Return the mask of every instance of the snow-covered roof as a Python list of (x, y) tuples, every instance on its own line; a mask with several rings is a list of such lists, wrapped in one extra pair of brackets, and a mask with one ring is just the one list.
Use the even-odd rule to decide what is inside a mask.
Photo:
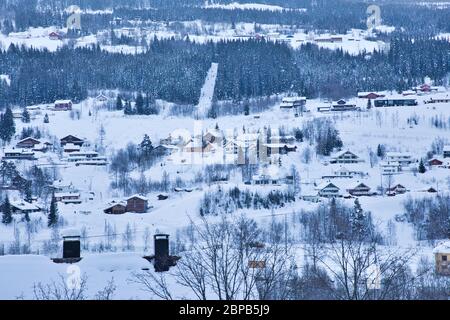
[(215, 137), (222, 137), (223, 135), (221, 131), (217, 129), (213, 128), (215, 129), (209, 129), (205, 132), (204, 136), (205, 135), (209, 134)]
[(392, 161), (386, 162), (384, 161), (379, 163), (380, 167), (399, 167), (400, 165), (401, 164), (397, 161)]
[(79, 229), (75, 228), (69, 228), (71, 229), (66, 229), (61, 232), (61, 236), (64, 237), (80, 237), (81, 235), (81, 233)]
[(147, 200), (149, 199), (141, 195), (137, 194), (131, 196), (127, 198), (125, 199), (127, 200), (131, 200), (129, 199), (137, 198), (145, 201), (149, 201)]
[(24, 201), (11, 201), (11, 206), (23, 211), (26, 210), (40, 210), (40, 208), (38, 206), (28, 202)]
[(387, 152), (386, 155), (388, 157), (410, 157), (412, 156), (408, 153), (396, 152)]
[(74, 157), (88, 155), (98, 155), (98, 152), (94, 151), (77, 151), (70, 153), (69, 157)]
[(19, 143), (25, 142), (25, 141), (29, 140), (33, 140), (39, 143), (41, 142), (37, 139), (31, 137), (27, 137), (23, 139), (18, 142)]
[(286, 169), (283, 168), (276, 165), (270, 165), (263, 167), (259, 168), (258, 173), (258, 174), (253, 176), (252, 179), (255, 180), (268, 178), (273, 179), (285, 178), (287, 175)]
[(433, 250), (434, 255), (435, 254), (442, 253), (446, 253), (450, 254), (450, 240), (440, 242)]
[(333, 186), (338, 188), (340, 189), (336, 184), (328, 181), (324, 182), (322, 182), (315, 188), (318, 190), (322, 190), (327, 187), (329, 186), (333, 187)]
[(68, 184), (64, 182), (61, 180), (55, 180), (52, 185), (53, 187), (58, 188), (69, 187), (73, 184), (70, 183)]
[(64, 149), (80, 149), (81, 147), (72, 143), (67, 143), (64, 147)]
[(21, 149), (18, 149), (12, 148), (10, 149), (5, 149), (4, 152), (5, 154), (10, 153), (16, 153), (32, 155), (34, 154), (33, 152)]
[(236, 139), (238, 141), (257, 141), (259, 137), (259, 134), (255, 133), (245, 133), (238, 135)]
[(333, 156), (331, 157), (334, 158), (339, 158), (345, 154), (348, 153), (352, 154), (358, 157), (358, 158), (360, 157), (355, 154), (355, 153), (348, 150), (344, 150), (346, 151), (341, 151), (337, 153)]
[(57, 100), (53, 103), (58, 104), (68, 104), (73, 102), (70, 100)]
[(203, 148), (204, 146), (203, 141), (200, 139), (196, 138), (194, 139), (185, 146), (185, 148)]
[(302, 97), (298, 96), (296, 97), (287, 97), (283, 98), (282, 102), (292, 103), (298, 101), (304, 101), (308, 99), (306, 97)]
[(379, 92), (373, 91), (370, 91), (366, 92), (358, 92), (358, 97), (365, 96), (366, 96), (370, 94), (375, 94), (379, 96), (384, 96), (384, 94)]
[(291, 135), (279, 136), (280, 135), (276, 136), (278, 135), (274, 135), (270, 137), (270, 139), (271, 141), (276, 140), (280, 141), (281, 140), (295, 140), (295, 137)]
[(367, 171), (367, 167), (363, 164), (351, 164), (350, 170), (348, 167), (340, 165), (333, 165), (332, 163), (331, 167), (333, 171), (333, 173), (348, 172), (366, 173)]
[(76, 192), (62, 192), (58, 193), (54, 193), (55, 197), (59, 198), (70, 197), (80, 197), (80, 193)]
[(105, 209), (109, 209), (115, 206), (120, 205), (125, 207), (127, 206), (127, 202), (125, 201), (116, 201), (114, 200), (110, 202), (105, 206)]
[(443, 151), (446, 152), (450, 152), (450, 145), (446, 145), (443, 147)]
[(296, 146), (291, 144), (277, 143), (267, 143), (263, 145), (269, 148), (282, 148), (286, 147), (288, 148), (292, 148), (292, 149), (296, 147)]

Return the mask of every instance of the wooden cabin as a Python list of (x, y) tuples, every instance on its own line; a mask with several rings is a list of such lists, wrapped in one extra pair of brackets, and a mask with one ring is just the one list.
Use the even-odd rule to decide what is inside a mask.
[(126, 212), (144, 213), (147, 211), (148, 207), (148, 199), (145, 197), (138, 195), (134, 195), (126, 199), (127, 204), (126, 207)]
[(60, 138), (60, 143), (63, 148), (66, 144), (71, 144), (82, 147), (81, 146), (84, 144), (85, 141), (84, 140), (79, 138), (72, 135), (69, 135), (65, 137), (61, 139)]
[(433, 253), (435, 256), (435, 267), (436, 273), (437, 273), (444, 276), (450, 276), (450, 241), (446, 241), (439, 243), (437, 247), (434, 248)]
[(112, 201), (114, 202), (109, 203), (107, 207), (104, 209), (104, 213), (109, 214), (114, 214), (112, 215), (120, 214), (124, 214), (127, 210), (127, 203), (126, 201), (122, 201), (118, 202)]
[(19, 141), (16, 145), (17, 148), (31, 149), (35, 147), (37, 145), (41, 144), (42, 143), (38, 140), (31, 137), (27, 137)]
[(54, 110), (57, 111), (68, 111), (72, 110), (72, 108), (73, 104), (71, 100), (56, 100), (54, 103)]

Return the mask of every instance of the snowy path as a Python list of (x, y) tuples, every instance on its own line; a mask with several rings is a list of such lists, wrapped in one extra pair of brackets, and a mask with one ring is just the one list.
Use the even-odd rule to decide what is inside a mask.
[(206, 118), (208, 111), (212, 105), (215, 87), (217, 76), (218, 67), (218, 63), (212, 63), (207, 75), (205, 82), (201, 90), (201, 94), (197, 108), (197, 112), (198, 118)]

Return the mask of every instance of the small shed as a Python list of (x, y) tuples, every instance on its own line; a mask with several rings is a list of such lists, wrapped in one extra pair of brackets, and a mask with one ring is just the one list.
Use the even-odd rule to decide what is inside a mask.
[(433, 253), (435, 256), (436, 272), (441, 275), (450, 276), (450, 240), (445, 241), (441, 242), (434, 248)]
[(81, 250), (80, 233), (78, 230), (66, 230), (63, 234), (63, 259), (79, 259), (81, 255), (80, 254)]
[(158, 200), (167, 200), (169, 197), (169, 195), (167, 194), (160, 194), (157, 196)]

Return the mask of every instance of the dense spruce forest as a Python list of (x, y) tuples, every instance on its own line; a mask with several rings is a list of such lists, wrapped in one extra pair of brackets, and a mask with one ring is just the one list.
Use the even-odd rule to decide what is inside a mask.
[(0, 52), (0, 72), (11, 75), (11, 85), (0, 83), (0, 107), (15, 104), (23, 106), (35, 103), (48, 103), (60, 98), (69, 98), (79, 102), (87, 96), (87, 89), (114, 89), (143, 92), (153, 99), (161, 99), (182, 104), (196, 104), (207, 72), (212, 62), (219, 62), (219, 71), (215, 97), (219, 100), (237, 100), (242, 98), (259, 97), (290, 91), (311, 97), (341, 98), (353, 95), (360, 90), (406, 89), (423, 81), (424, 76), (429, 76), (438, 84), (444, 83), (450, 70), (450, 43), (445, 41), (423, 38), (413, 40), (407, 37), (392, 38), (390, 53), (363, 54), (352, 56), (342, 52), (320, 49), (315, 45), (307, 44), (296, 50), (290, 49), (287, 45), (260, 40), (238, 41), (199, 44), (186, 40), (153, 40), (144, 53), (135, 54), (109, 53), (97, 47), (70, 49), (66, 47), (54, 52), (42, 51), (11, 46), (6, 50)]
[[(275, 11), (253, 10), (229, 10), (218, 8), (203, 8), (204, 0), (171, 0), (167, 1), (157, 0), (128, 1), (118, 0), (95, 1), (91, 0), (58, 1), (50, 0), (26, 0), (27, 5), (23, 5), (24, 0), (0, 0), (0, 7), (4, 13), (13, 13), (16, 22), (15, 29), (20, 32), (30, 27), (58, 25), (63, 26), (69, 14), (61, 11), (71, 5), (79, 5), (82, 9), (99, 10), (112, 8), (114, 12), (99, 12), (82, 15), (83, 30), (86, 34), (109, 28), (111, 21), (115, 18), (121, 18), (125, 26), (138, 19), (143, 22), (143, 27), (148, 22), (188, 21), (199, 20), (214, 23), (221, 22), (225, 23), (246, 22), (262, 24), (280, 24), (300, 27), (309, 30), (327, 30), (335, 32), (345, 32), (352, 28), (365, 28), (367, 3), (363, 1), (333, 0), (316, 0), (313, 7), (311, 1), (304, 0), (274, 1), (269, 3), (281, 5), (286, 8), (303, 8), (307, 11), (291, 10)], [(450, 8), (441, 9), (416, 5), (412, 3), (407, 6), (389, 2), (379, 3), (383, 23), (411, 33), (433, 35), (440, 31), (450, 32)], [(214, 3), (230, 3), (232, 0), (221, 0)], [(267, 3), (260, 0), (247, 2)]]

